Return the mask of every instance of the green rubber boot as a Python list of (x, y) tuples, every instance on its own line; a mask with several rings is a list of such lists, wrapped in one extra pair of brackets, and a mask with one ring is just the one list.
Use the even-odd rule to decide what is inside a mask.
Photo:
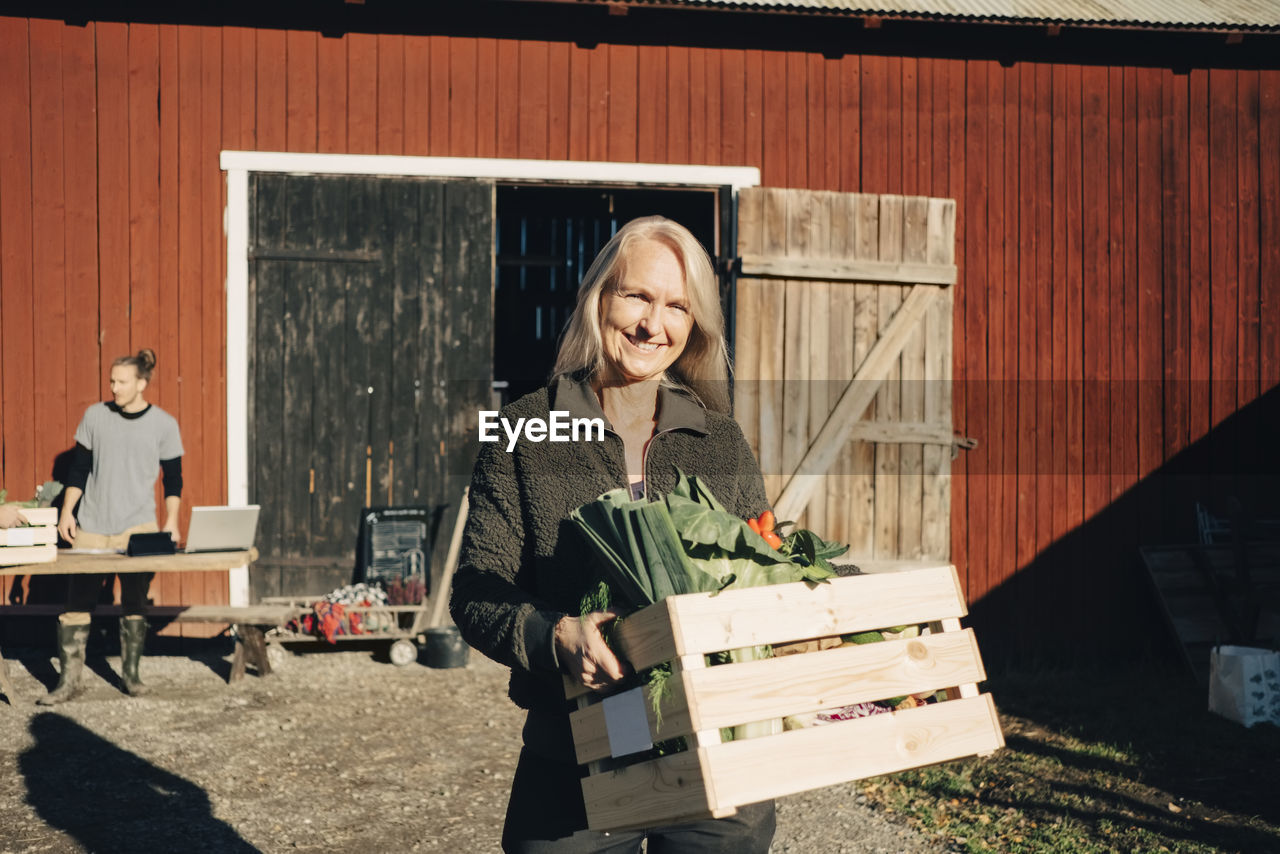
[(79, 693), (81, 677), (84, 669), (87, 640), (91, 626), (87, 624), (67, 624), (59, 620), (57, 627), (57, 638), (60, 666), (60, 676), (58, 684), (55, 689), (36, 701), (38, 705), (49, 706), (58, 704), (71, 700)]
[(125, 691), (131, 696), (141, 696), (150, 692), (149, 688), (142, 683), (139, 673), (139, 667), (145, 643), (147, 624), (145, 617), (138, 615), (131, 615), (120, 618), (120, 637), (122, 668), (122, 680)]

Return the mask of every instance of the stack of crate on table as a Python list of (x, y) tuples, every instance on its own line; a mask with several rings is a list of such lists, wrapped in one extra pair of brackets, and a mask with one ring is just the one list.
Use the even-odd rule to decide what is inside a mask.
[(57, 558), (57, 529), (58, 509), (53, 507), (18, 507), (29, 525), (6, 529), (0, 527), (0, 565), (17, 565), (52, 562)]
[[(732, 815), (741, 806), (824, 786), (992, 752), (1005, 744), (993, 703), (975, 684), (986, 679), (973, 632), (959, 625), (967, 610), (953, 565), (908, 571), (837, 578), (819, 585), (787, 584), (708, 594), (674, 595), (621, 620), (612, 640), (638, 672), (665, 661), (673, 664), (655, 711), (651, 689), (634, 689), (634, 700), (618, 695), (602, 701), (566, 680), (566, 696), (580, 706), (570, 716), (579, 763), (588, 766), (582, 785), (589, 827), (605, 831)], [(723, 742), (720, 728), (776, 719), (804, 720), (817, 711), (838, 722)], [(746, 647), (787, 644), (823, 638), (835, 642), (797, 645), (812, 652), (708, 667), (706, 655)], [(844, 719), (841, 708), (923, 693), (929, 702), (872, 716)], [(841, 646), (840, 638), (905, 625), (925, 626), (920, 636)], [(640, 748), (649, 742), (669, 747), (680, 738), (673, 752), (657, 756)]]

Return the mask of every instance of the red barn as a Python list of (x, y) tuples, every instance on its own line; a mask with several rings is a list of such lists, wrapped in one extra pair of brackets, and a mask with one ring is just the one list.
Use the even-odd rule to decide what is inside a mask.
[(0, 24), (0, 482), (17, 498), (54, 474), (84, 408), (103, 397), (110, 360), (148, 345), (160, 355), (150, 399), (179, 417), (187, 449), (185, 504), (262, 503), (261, 560), (248, 577), (162, 575), (152, 587), (157, 604), (244, 601), (266, 594), (324, 591), (349, 575), (360, 508), (379, 504), (446, 505), (445, 532), (469, 470), (478, 410), (536, 384), (545, 373), (578, 276), (612, 228), (634, 215), (660, 211), (689, 224), (719, 262), (734, 337), (737, 415), (758, 450), (773, 496), (815, 528), (852, 542), (855, 563), (948, 558), (959, 568), (989, 660), (1091, 657), (1123, 626), (1135, 656), (1168, 643), (1137, 552), (1143, 544), (1195, 540), (1195, 502), (1276, 515), (1280, 323), (1280, 9), (1247, 0), (1024, 3), (1015, 15), (976, 0), (732, 2), (480, 2), (410, 6), (370, 2), (223, 6), (205, 12), (129, 4), (13, 3)]

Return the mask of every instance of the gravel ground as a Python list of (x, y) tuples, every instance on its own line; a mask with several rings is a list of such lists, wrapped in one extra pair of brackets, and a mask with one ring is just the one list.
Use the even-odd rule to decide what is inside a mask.
[[(130, 699), (118, 691), (119, 657), (90, 657), (83, 694), (76, 701), (47, 710), (32, 703), (55, 678), (48, 650), (5, 650), (20, 699), (14, 706), (0, 705), (0, 852), (157, 851), (495, 852), (516, 753), (521, 712), (505, 698), (506, 669), (472, 652), (466, 669), (438, 670), (415, 664), (400, 668), (385, 662), (382, 651), (341, 644), (334, 652), (309, 647), (269, 677), (250, 676), (229, 686), (230, 644), (212, 640), (193, 653), (190, 640), (183, 653), (144, 658), (142, 675), (156, 693)], [(854, 783), (782, 799), (773, 852), (874, 853), (942, 851), (895, 818), (871, 809)]]

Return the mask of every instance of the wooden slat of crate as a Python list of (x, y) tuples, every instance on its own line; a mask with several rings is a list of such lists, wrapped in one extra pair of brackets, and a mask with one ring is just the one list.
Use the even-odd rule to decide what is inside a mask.
[[(661, 721), (654, 716), (652, 699), (647, 690), (645, 705), (652, 740), (656, 742), (697, 730), (709, 730), (757, 721), (838, 708), (843, 706), (984, 681), (985, 674), (971, 629), (902, 639), (682, 672), (668, 681), (661, 704)], [(579, 764), (611, 756), (603, 704), (595, 704), (571, 713), (570, 718)]]
[(29, 525), (38, 526), (56, 526), (58, 522), (58, 508), (50, 507), (43, 507), (35, 508), (18, 506), (18, 509)]
[(687, 692), (695, 698), (693, 720), (696, 729), (716, 728), (933, 690), (984, 680), (985, 676), (971, 630), (916, 638), (882, 642), (710, 668), (685, 675), (692, 682)]
[(39, 525), (37, 526), (26, 526), (7, 529), (0, 529), (0, 547), (19, 547), (49, 545), (56, 545), (58, 536), (56, 526), (50, 525)]
[(582, 785), (589, 827), (594, 830), (615, 830), (729, 816), (736, 813), (736, 807), (719, 809), (713, 781), (708, 773), (707, 748), (700, 748), (636, 765), (583, 778)]
[(972, 698), (928, 705), (911, 709), (778, 734), (766, 738), (737, 741), (707, 748), (711, 779), (715, 780), (715, 808), (743, 805), (821, 787), (995, 751), (1004, 746), (994, 705), (988, 694)]
[[(696, 726), (690, 711), (690, 704), (686, 690), (687, 679), (670, 677), (665, 687), (661, 704), (662, 714), (660, 722), (654, 717), (652, 692), (647, 686), (643, 689), (645, 710), (648, 721), (651, 741), (657, 742), (693, 732), (701, 728)], [(607, 729), (604, 704), (599, 702), (584, 706), (569, 714), (578, 763), (585, 764), (611, 756), (610, 744)]]
[(690, 594), (671, 597), (624, 619), (617, 635), (625, 656), (637, 670), (644, 669), (682, 655), (699, 654), (960, 617), (968, 613), (954, 567), (947, 565), (898, 573), (839, 578), (811, 586), (802, 583), (761, 587), (715, 594)]
[(582, 783), (589, 825), (593, 830), (611, 830), (731, 815), (740, 806), (816, 788), (995, 751), (1004, 746), (994, 706), (988, 694), (974, 698), (952, 701), (760, 738), (710, 746), (587, 777)]

